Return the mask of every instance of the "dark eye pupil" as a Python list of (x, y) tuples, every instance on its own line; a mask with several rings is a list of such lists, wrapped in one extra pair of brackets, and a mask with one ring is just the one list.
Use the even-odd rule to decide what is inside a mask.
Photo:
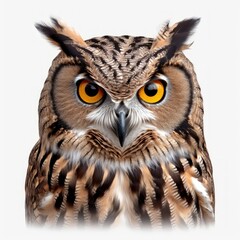
[(152, 83), (149, 84), (148, 84), (144, 87), (144, 91), (147, 96), (153, 96), (157, 94), (157, 88), (156, 84)]
[(86, 85), (85, 90), (85, 91), (88, 96), (92, 97), (96, 96), (99, 90), (98, 86), (97, 85), (93, 83), (90, 83)]

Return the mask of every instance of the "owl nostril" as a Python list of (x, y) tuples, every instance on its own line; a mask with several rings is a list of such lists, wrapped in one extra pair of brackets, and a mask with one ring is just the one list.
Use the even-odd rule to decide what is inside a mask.
[(126, 116), (124, 117), (127, 118), (129, 113), (129, 109), (127, 108), (123, 102), (121, 102), (115, 111), (117, 117), (119, 117), (120, 113), (122, 113)]

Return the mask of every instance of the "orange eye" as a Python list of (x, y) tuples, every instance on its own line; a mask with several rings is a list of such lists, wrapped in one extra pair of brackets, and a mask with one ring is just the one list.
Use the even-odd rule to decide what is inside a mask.
[(140, 99), (147, 103), (153, 104), (156, 103), (160, 102), (164, 97), (165, 95), (165, 86), (164, 81), (158, 80), (154, 80), (149, 82), (138, 91), (138, 95)]
[(103, 99), (103, 98), (105, 95), (105, 93), (103, 89), (96, 84), (88, 80), (84, 80), (86, 79), (82, 80), (77, 83), (78, 89), (77, 88), (78, 97), (85, 103), (89, 104), (93, 104), (98, 102)]

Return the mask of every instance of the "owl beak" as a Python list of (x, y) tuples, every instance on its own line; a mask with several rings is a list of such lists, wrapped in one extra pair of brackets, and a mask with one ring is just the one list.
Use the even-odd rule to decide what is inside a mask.
[(117, 117), (117, 133), (121, 147), (123, 147), (124, 141), (126, 136), (127, 128), (126, 119), (128, 114), (128, 110), (126, 106), (124, 104), (120, 104), (120, 105), (116, 111), (115, 110)]

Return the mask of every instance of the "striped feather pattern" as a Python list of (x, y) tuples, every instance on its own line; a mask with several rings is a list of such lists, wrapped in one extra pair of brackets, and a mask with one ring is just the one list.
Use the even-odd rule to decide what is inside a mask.
[[(190, 227), (210, 222), (214, 219), (213, 198), (211, 187), (208, 183), (210, 178), (208, 167), (210, 163), (207, 155), (199, 152), (185, 153), (180, 149), (188, 149), (188, 144), (176, 141), (171, 143), (169, 139), (154, 138), (149, 142), (152, 132), (147, 132), (144, 147), (134, 142), (133, 146), (139, 146), (138, 149), (133, 148), (123, 153), (119, 153), (120, 163), (110, 159), (111, 154), (105, 155), (101, 162), (97, 161), (99, 149), (98, 147), (88, 159), (87, 155), (81, 156), (78, 162), (73, 163), (63, 156), (61, 147), (54, 151), (45, 150), (39, 142), (31, 154), (26, 185), (27, 193), (27, 217), (29, 222), (56, 225), (62, 224), (66, 225), (91, 224), (109, 225), (119, 221), (120, 216), (124, 214), (128, 222), (134, 226), (147, 225), (154, 227), (176, 227), (181, 226)], [(115, 189), (121, 181), (125, 199), (120, 199)], [(196, 182), (206, 191), (208, 198), (196, 188)], [(175, 151), (175, 157), (171, 153), (170, 143)], [(195, 142), (195, 138), (190, 136), (189, 141)], [(90, 150), (97, 146), (91, 145)], [(65, 141), (67, 136), (62, 135)], [(165, 147), (168, 151), (162, 151)], [(178, 154), (175, 148), (179, 148)], [(123, 180), (119, 180), (121, 174)], [(127, 211), (122, 210), (127, 207)], [(203, 149), (202, 143), (199, 143)]]
[[(183, 20), (172, 27), (167, 24), (156, 39), (141, 37), (122, 36), (118, 37), (106, 36), (84, 40), (71, 29), (53, 20), (53, 26), (38, 25), (39, 30), (61, 48), (62, 52), (54, 59), (39, 100), (39, 130), (40, 138), (30, 154), (26, 180), (26, 219), (28, 223), (55, 226), (77, 226), (94, 225), (107, 226), (122, 223), (135, 227), (148, 226), (155, 228), (169, 228), (202, 226), (214, 222), (214, 188), (211, 162), (206, 147), (203, 131), (203, 109), (201, 93), (193, 66), (180, 50), (184, 48), (185, 42), (198, 20)], [(131, 134), (135, 128), (136, 133), (128, 145), (118, 146), (106, 131), (111, 131), (115, 134), (114, 129), (98, 126), (94, 119), (89, 120), (87, 116), (99, 106), (86, 106), (75, 100), (75, 92), (71, 92), (75, 79), (80, 74), (86, 74), (107, 92), (110, 100), (105, 106), (123, 101), (131, 102), (139, 88), (157, 74), (168, 75), (170, 105), (160, 105), (156, 108), (135, 101), (133, 108), (145, 109), (136, 113), (146, 114), (144, 110), (151, 112), (154, 120), (141, 118), (135, 120), (138, 124), (131, 126)], [(170, 93), (174, 91), (174, 86), (180, 93), (180, 99), (170, 99)], [(63, 91), (70, 91), (66, 97), (62, 91), (57, 102), (55, 92), (57, 87)], [(183, 102), (186, 106), (180, 109), (179, 102)], [(61, 80), (64, 85), (59, 88)], [(67, 112), (67, 103), (70, 107)], [(58, 104), (63, 104), (61, 109)], [(113, 116), (111, 121), (116, 121)]]

